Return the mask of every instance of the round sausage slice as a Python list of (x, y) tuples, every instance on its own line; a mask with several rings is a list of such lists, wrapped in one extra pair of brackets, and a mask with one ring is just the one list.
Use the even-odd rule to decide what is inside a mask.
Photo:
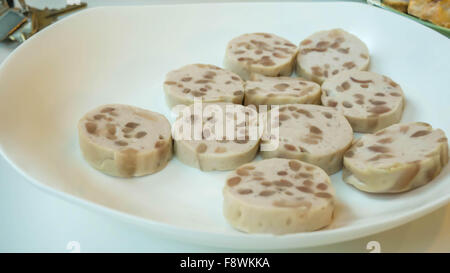
[(441, 171), (448, 161), (448, 141), (443, 131), (439, 129), (434, 129), (428, 124), (420, 122), (393, 125), (374, 134), (367, 134), (358, 139), (345, 154), (344, 159), (344, 165), (343, 180), (362, 191), (380, 193), (390, 193), (407, 191), (423, 185), (434, 179)]
[(192, 64), (184, 66), (179, 69), (169, 72), (166, 76), (164, 84), (164, 89), (166, 96), (166, 100), (169, 107), (173, 107), (177, 105), (191, 105), (196, 99), (205, 102), (230, 102), (238, 104), (242, 104), (244, 96), (244, 81), (236, 74), (213, 65), (205, 64)]
[(352, 71), (342, 73), (326, 81), (322, 85), (322, 104), (336, 109), (345, 115), (352, 126), (353, 130), (357, 132), (372, 133), (391, 125), (399, 122), (403, 113), (404, 105), (404, 97), (403, 92), (400, 86), (388, 77), (373, 72), (359, 71)]
[(281, 234), (313, 231), (325, 227), (331, 223), (335, 204), (335, 191), (327, 174), (321, 169), (313, 165), (296, 160), (273, 158), (243, 165), (231, 173), (227, 179), (223, 191), (224, 201), (223, 210), (225, 218), (235, 228), (242, 231), (252, 233), (264, 233)]
[(123, 177), (141, 176), (154, 173), (162, 169), (166, 166), (172, 155), (172, 147), (171, 126), (167, 119), (161, 114), (131, 106), (115, 104), (101, 106), (89, 112), (81, 118), (78, 124), (79, 140), (82, 153), (86, 161), (97, 170), (109, 175)]
[(283, 77), (268, 77), (257, 74), (252, 74), (251, 78), (252, 79), (246, 82), (245, 92), (244, 105), (273, 105), (292, 104), (296, 103), (301, 104), (318, 104), (320, 101), (321, 90), (319, 85), (314, 82), (304, 80), (299, 78)]
[(180, 161), (190, 166), (198, 168), (204, 171), (223, 170), (230, 170), (250, 161), (255, 157), (259, 146), (260, 134), (258, 130), (258, 118), (256, 110), (252, 108), (234, 104), (220, 103), (205, 103), (200, 110), (193, 109), (198, 105), (196, 104), (192, 105), (184, 109), (179, 116), (174, 127), (175, 153)]
[(325, 80), (334, 76), (343, 71), (352, 70), (368, 70), (370, 60), (368, 48), (359, 38), (341, 29), (334, 29), (315, 33), (308, 37), (300, 43), (297, 59), (297, 64), (296, 71), (299, 76), (321, 83)]
[[(278, 108), (279, 115), (275, 114), (274, 109), (269, 112), (267, 122), (266, 131), (263, 137), (263, 144), (269, 141), (278, 140), (279, 143), (276, 149), (267, 151), (261, 150), (261, 154), (263, 158), (269, 158), (276, 157), (296, 159), (301, 160), (319, 166), (329, 174), (333, 174), (342, 168), (342, 158), (344, 153), (350, 146), (353, 138), (353, 134), (351, 126), (342, 114), (331, 108), (317, 105), (310, 105), (294, 104), (292, 105), (284, 105)], [(270, 131), (276, 132), (278, 128), (278, 136)]]
[(238, 74), (244, 79), (249, 79), (251, 73), (257, 73), (269, 76), (290, 76), (292, 73), (296, 54), (297, 56), (297, 46), (285, 39), (270, 33), (253, 33), (249, 34), (244, 34), (231, 40), (228, 44), (226, 51), (224, 62), (224, 67)]

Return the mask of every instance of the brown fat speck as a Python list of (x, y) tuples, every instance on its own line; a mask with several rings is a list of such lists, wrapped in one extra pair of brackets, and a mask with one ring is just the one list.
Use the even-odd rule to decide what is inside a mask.
[(291, 160), (288, 164), (289, 164), (290, 169), (294, 171), (298, 171), (301, 167), (301, 163), (296, 161)]
[(339, 70), (336, 70), (336, 69), (332, 71), (332, 75), (336, 75), (338, 72), (339, 74)]
[(239, 55), (237, 54), (242, 54), (246, 52), (245, 50), (238, 50), (233, 53), (236, 54)]
[(337, 102), (333, 100), (329, 100), (327, 104), (328, 106), (332, 107), (336, 107), (337, 106)]
[(296, 112), (300, 114), (302, 114), (309, 118), (313, 118), (313, 115), (311, 114), (312, 113), (304, 109), (298, 109)]
[(397, 87), (398, 85), (398, 84), (391, 80), (390, 82), (389, 80), (389, 84), (393, 87)]
[(322, 191), (325, 191), (328, 187), (329, 186), (325, 183), (320, 183), (315, 187), (318, 189)]
[(274, 88), (278, 90), (279, 91), (285, 91), (287, 87), (288, 89), (289, 85), (290, 84), (284, 83), (280, 83), (275, 85), (274, 84)]
[(323, 52), (327, 51), (327, 48), (304, 48), (306, 49), (302, 49), (300, 52), (301, 55), (305, 55), (309, 53), (314, 51), (317, 52)]
[(177, 83), (173, 81), (165, 81), (164, 83), (168, 85), (176, 85)]
[(374, 96), (378, 96), (383, 97), (386, 95), (383, 93), (379, 92), (374, 94), (376, 95)]
[(280, 54), (276, 52), (272, 53), (273, 56), (277, 58), (287, 58), (287, 56)]
[(276, 173), (280, 176), (286, 176), (288, 173), (285, 171), (279, 171)]
[(241, 182), (241, 178), (236, 176), (236, 177), (229, 178), (227, 181), (227, 185), (231, 187), (235, 186)]
[(395, 97), (399, 97), (402, 95), (400, 94), (395, 92), (391, 92), (390, 95)]
[(147, 133), (143, 131), (141, 131), (135, 134), (135, 138), (141, 138), (147, 135)]
[(115, 110), (115, 108), (110, 107), (106, 107), (102, 109), (101, 112), (102, 113), (107, 113)]
[(392, 109), (386, 106), (380, 105), (369, 109), (368, 112), (370, 112), (376, 114), (382, 114), (390, 111)]
[(99, 120), (106, 117), (104, 116), (106, 115), (100, 114), (96, 114), (94, 117), (95, 120)]
[(196, 151), (198, 153), (202, 153), (206, 152), (207, 148), (208, 148), (206, 144), (205, 143), (201, 143), (197, 146)]
[(274, 63), (270, 58), (264, 58), (264, 57), (258, 62), (264, 66), (271, 66), (275, 65), (275, 61)]
[(374, 83), (373, 82), (372, 80), (360, 80), (353, 77), (350, 77), (350, 79), (354, 82), (362, 84)]
[(368, 59), (368, 56), (366, 54), (362, 53), (361, 52), (360, 57), (364, 59)]
[(307, 179), (303, 181), (303, 185), (307, 187), (311, 187), (314, 183), (314, 182), (308, 179)]
[(313, 175), (310, 173), (305, 172), (301, 172), (299, 173), (294, 177), (299, 178), (311, 178)]
[(284, 114), (280, 114), (279, 116), (279, 120), (282, 121), (284, 121), (290, 119), (290, 117), (289, 116)]
[(393, 139), (389, 137), (388, 138), (384, 138), (377, 141), (377, 143), (384, 144), (388, 144), (393, 142)]
[(299, 44), (303, 45), (307, 45), (312, 43), (312, 40), (307, 39), (305, 40), (304, 40)]
[(120, 140), (118, 141), (116, 141), (115, 144), (119, 146), (126, 146), (129, 144), (127, 142)]
[(272, 182), (274, 183), (274, 185), (281, 187), (291, 187), (293, 184), (289, 181), (285, 179), (280, 179), (282, 180)]
[(264, 197), (273, 195), (274, 193), (275, 195), (275, 191), (267, 190), (263, 190), (265, 191), (261, 191), (259, 194), (260, 196), (264, 196)]
[(129, 122), (125, 124), (125, 128), (126, 127), (134, 129), (140, 125), (140, 124), (133, 122)]
[(244, 195), (250, 194), (253, 193), (253, 190), (249, 189), (239, 189), (238, 192), (239, 194)]
[(344, 54), (348, 54), (349, 52), (349, 48), (340, 48), (338, 49), (337, 50), (337, 51)]
[(353, 107), (352, 103), (348, 102), (349, 101), (345, 101), (342, 103), (344, 107), (348, 108), (352, 108)]
[(248, 170), (243, 168), (240, 168), (236, 170), (236, 173), (241, 176), (248, 176), (250, 174)]
[(316, 46), (316, 47), (321, 48), (325, 48), (329, 46), (330, 42), (326, 41), (321, 41), (317, 43)]
[(431, 132), (432, 131), (425, 130), (421, 130), (416, 132), (410, 136), (411, 138), (424, 136), (430, 134)]
[(268, 187), (272, 185), (272, 183), (267, 181), (263, 181), (262, 183), (261, 181), (261, 185), (262, 185), (266, 187)]
[(343, 64), (343, 67), (347, 68), (349, 70), (355, 67), (356, 65), (355, 66), (354, 62), (347, 62)]
[(198, 80), (193, 83), (200, 84), (205, 84), (210, 82), (210, 80), (206, 80), (202, 79), (203, 80)]
[(285, 149), (289, 150), (290, 151), (296, 151), (297, 149), (294, 145), (288, 144), (284, 144)]
[(302, 192), (307, 193), (312, 193), (314, 192), (311, 188), (303, 186), (297, 186), (296, 189)]
[(373, 145), (366, 148), (369, 149), (371, 151), (379, 153), (389, 153), (390, 151), (391, 150), (387, 147), (378, 145)]
[(128, 133), (134, 130), (133, 129), (133, 128), (126, 127), (121, 130), (123, 133)]
[(322, 134), (322, 129), (321, 131), (318, 127), (314, 126), (310, 126), (310, 132), (314, 134)]
[(217, 75), (216, 72), (212, 71), (208, 71), (202, 76), (207, 79), (212, 79)]
[(204, 93), (197, 91), (193, 91), (191, 92), (194, 97), (200, 97), (206, 95)]
[(443, 137), (439, 139), (438, 138), (437, 142), (447, 142), (447, 138), (445, 137)]
[(242, 91), (238, 90), (240, 91), (236, 91), (232, 94), (235, 96), (240, 96), (244, 94), (243, 91)]
[(235, 81), (240, 81), (240, 78), (236, 76), (231, 76), (231, 79)]
[(330, 119), (332, 118), (332, 114), (328, 112), (322, 112), (322, 114), (325, 118)]
[(404, 125), (400, 127), (400, 132), (404, 133), (408, 132), (409, 128), (409, 126), (405, 125)]
[(297, 47), (293, 44), (288, 42), (285, 42), (284, 45), (290, 47)]
[(317, 192), (319, 193), (315, 193), (316, 198), (317, 197), (324, 198), (329, 199), (327, 198), (332, 198), (332, 195), (328, 193), (324, 192)]
[(366, 84), (361, 84), (360, 87), (363, 88), (367, 88), (370, 87)]
[(340, 43), (336, 41), (337, 42), (334, 42), (329, 46), (333, 49), (335, 49), (339, 47), (340, 45)]
[(87, 122), (85, 125), (86, 130), (89, 134), (93, 134), (95, 133), (97, 129), (97, 125), (95, 123), (91, 122)]

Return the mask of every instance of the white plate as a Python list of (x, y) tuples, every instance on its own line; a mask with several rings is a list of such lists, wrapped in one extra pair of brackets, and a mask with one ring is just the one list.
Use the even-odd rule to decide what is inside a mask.
[(226, 44), (231, 38), (246, 32), (273, 32), (296, 43), (317, 30), (341, 27), (359, 36), (369, 47), (373, 60), (371, 70), (389, 75), (402, 86), (407, 98), (407, 104), (402, 121), (425, 121), (450, 133), (450, 76), (450, 59), (449, 54), (450, 40), (421, 25), (386, 11), (365, 5), (348, 3), (290, 3), (276, 4), (235, 3), (111, 8), (96, 8), (79, 13), (45, 29), (14, 51), (0, 69), (0, 139), (1, 151), (11, 164), (34, 184), (58, 196), (145, 227), (157, 233), (181, 240), (213, 246), (246, 249), (282, 249), (327, 244), (351, 239), (388, 229), (419, 217), (449, 202), (450, 198), (449, 166), (432, 183), (408, 193), (393, 195), (378, 195), (362, 193), (343, 183), (340, 172), (332, 176), (339, 200), (333, 224), (324, 231), (280, 236), (264, 235), (249, 235), (233, 230), (222, 217), (222, 198), (221, 191), (227, 172), (205, 173), (183, 165), (175, 157), (163, 171), (153, 175), (132, 179), (120, 179), (107, 176), (92, 169), (82, 158), (78, 146), (76, 126), (78, 120), (84, 113), (100, 104), (121, 103), (134, 105), (170, 115), (163, 96), (162, 84), (165, 73), (184, 64), (201, 62), (221, 65)]

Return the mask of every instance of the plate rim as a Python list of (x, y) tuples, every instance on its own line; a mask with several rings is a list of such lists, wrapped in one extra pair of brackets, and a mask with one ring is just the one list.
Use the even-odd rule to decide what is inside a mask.
[[(288, 249), (302, 248), (320, 246), (361, 238), (373, 234), (382, 232), (396, 227), (419, 218), (445, 205), (450, 202), (450, 195), (440, 197), (399, 215), (390, 216), (381, 220), (375, 220), (369, 224), (362, 224), (352, 227), (345, 226), (334, 229), (317, 231), (309, 233), (296, 233), (283, 235), (238, 233), (234, 234), (226, 234), (219, 232), (199, 230), (170, 224), (134, 215), (108, 207), (49, 186), (34, 178), (19, 166), (7, 155), (4, 144), (0, 141), (0, 155), (21, 175), (31, 184), (41, 190), (71, 203), (79, 205), (97, 213), (104, 213), (122, 221), (144, 227), (152, 232), (157, 231), (167, 239), (173, 239), (198, 245), (246, 250), (255, 250), (260, 248), (261, 243), (252, 246), (252, 240), (272, 240), (272, 247), (262, 243), (267, 246), (263, 250)], [(200, 3), (145, 5), (132, 5), (100, 7), (93, 7), (66, 17), (32, 36), (29, 41), (37, 39), (45, 33), (73, 18), (100, 10), (136, 8), (175, 7), (186, 5), (202, 6), (209, 5), (262, 5), (266, 4), (309, 5), (339, 5), (375, 7), (362, 3), (349, 2), (339, 3), (322, 2), (318, 3), (310, 2), (286, 2), (282, 3), (270, 2), (242, 2), (238, 3), (230, 2), (220, 3)], [(26, 41), (20, 45), (7, 56), (0, 66), (0, 75), (19, 52), (30, 44)], [(441, 39), (450, 41), (446, 37), (423, 25), (418, 24)], [(236, 240), (248, 242), (248, 247), (232, 244)], [(329, 238), (314, 243), (314, 238), (320, 236)], [(207, 237), (200, 243), (192, 238), (201, 236)], [(280, 239), (290, 243), (284, 246)], [(406, 21), (411, 22), (409, 18), (401, 17)], [(221, 244), (217, 240), (213, 237), (220, 237)], [(308, 240), (304, 240), (303, 236), (309, 236)], [(393, 13), (389, 13), (393, 16), (398, 16)], [(297, 246), (295, 242), (300, 242)]]

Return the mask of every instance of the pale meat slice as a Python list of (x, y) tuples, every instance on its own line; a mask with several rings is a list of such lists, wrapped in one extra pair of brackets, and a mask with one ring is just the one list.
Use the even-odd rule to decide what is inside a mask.
[(82, 117), (78, 124), (79, 140), (82, 153), (86, 161), (97, 170), (109, 175), (123, 177), (141, 176), (154, 173), (164, 168), (172, 156), (172, 147), (171, 126), (167, 119), (161, 114), (128, 105), (111, 104), (101, 106), (89, 112)]
[(389, 77), (372, 72), (360, 71), (352, 71), (340, 74), (326, 81), (322, 85), (322, 104), (334, 108), (343, 113), (350, 123), (355, 132), (372, 133), (391, 125), (399, 122), (402, 116), (404, 105), (404, 96), (401, 87), (391, 79)]
[[(261, 157), (266, 158), (278, 157), (285, 158), (298, 159), (318, 166), (325, 170), (328, 174), (332, 174), (338, 171), (342, 168), (342, 158), (344, 153), (350, 146), (353, 139), (353, 133), (350, 125), (343, 115), (331, 108), (315, 105), (294, 104), (290, 105), (279, 106), (279, 115), (275, 114), (274, 109), (271, 110), (267, 119), (266, 131), (263, 136), (263, 144), (269, 141), (278, 141), (279, 143), (277, 148), (273, 150), (261, 150)], [(271, 133), (278, 126), (278, 135)]]
[(315, 33), (308, 37), (300, 43), (297, 59), (296, 73), (301, 77), (320, 83), (327, 79), (332, 77), (344, 71), (353, 70), (367, 70), (369, 66), (370, 60), (369, 52), (367, 46), (357, 37), (341, 29), (335, 29), (331, 30), (321, 31)]
[(175, 153), (179, 160), (185, 164), (199, 169), (203, 171), (224, 170), (230, 170), (250, 161), (255, 157), (259, 147), (260, 135), (258, 128), (258, 116), (256, 110), (252, 108), (234, 104), (220, 103), (204, 103), (198, 113), (194, 108), (197, 104), (191, 106), (184, 109), (180, 114), (174, 127)]
[(281, 234), (314, 231), (329, 225), (332, 220), (335, 203), (335, 191), (327, 174), (321, 169), (313, 165), (296, 160), (273, 158), (243, 165), (229, 175), (227, 179), (223, 190), (224, 202), (223, 208), (224, 216), (231, 225), (238, 230), (250, 233), (262, 233)]
[(224, 67), (234, 72), (239, 75), (244, 79), (249, 79), (252, 73), (257, 73), (269, 76), (288, 76), (292, 74), (296, 55), (297, 55), (297, 46), (285, 39), (270, 33), (251, 33), (239, 36), (230, 41), (227, 46), (224, 61)]
[(166, 97), (166, 101), (170, 108), (179, 105), (190, 105), (196, 100), (200, 100), (204, 102), (226, 102), (242, 104), (244, 96), (244, 82), (239, 76), (234, 73), (213, 65), (205, 64), (191, 64), (169, 72), (166, 76), (164, 83), (164, 89)]
[(434, 179), (448, 162), (448, 141), (443, 131), (439, 129), (434, 129), (428, 124), (420, 122), (393, 125), (374, 134), (367, 134), (358, 139), (344, 155), (344, 165), (343, 180), (362, 191), (378, 193), (391, 193), (407, 191), (423, 185)]
[(268, 77), (258, 74), (252, 74), (251, 79), (246, 82), (244, 102), (244, 105), (272, 105), (295, 104), (295, 103), (302, 104), (318, 104), (320, 101), (321, 90), (319, 85), (314, 82), (304, 80), (299, 78), (283, 77)]

